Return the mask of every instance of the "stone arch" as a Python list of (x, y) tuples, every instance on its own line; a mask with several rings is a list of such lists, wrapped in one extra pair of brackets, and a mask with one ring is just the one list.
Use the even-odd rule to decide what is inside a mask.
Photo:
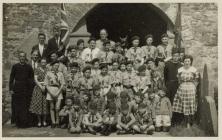
[[(86, 19), (88, 18), (90, 14), (96, 11), (97, 9), (107, 5), (109, 4), (101, 3), (103, 4), (81, 4), (67, 5), (69, 10), (70, 9), (72, 8), (76, 9), (77, 6), (79, 10), (75, 10), (71, 13), (78, 12), (75, 14), (79, 16), (75, 17), (75, 22), (72, 22), (71, 25), (70, 29), (72, 33), (72, 35), (70, 36), (79, 37), (77, 36), (87, 37), (91, 35), (91, 33), (89, 33), (86, 25), (87, 23)], [(173, 32), (175, 21), (177, 10), (177, 4), (170, 4), (164, 3), (160, 4), (154, 3), (140, 3), (140, 5), (144, 5), (145, 8), (146, 6), (149, 13), (149, 10), (153, 12), (161, 18), (166, 24), (166, 31), (169, 31), (170, 33), (174, 33)], [(124, 5), (126, 4), (121, 4)], [(117, 3), (116, 5), (118, 5)]]

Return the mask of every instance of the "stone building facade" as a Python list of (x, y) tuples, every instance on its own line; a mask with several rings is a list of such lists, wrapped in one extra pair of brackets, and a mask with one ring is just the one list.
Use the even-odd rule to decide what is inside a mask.
[[(102, 27), (97, 24), (101, 22), (108, 26), (112, 30), (112, 25), (118, 30), (125, 26), (117, 26), (118, 21), (107, 17), (106, 14), (112, 16), (116, 19), (127, 18), (128, 21), (123, 24), (131, 23), (130, 30), (126, 29), (128, 31), (137, 30), (144, 34), (154, 31), (149, 29), (149, 27), (159, 32), (155, 35), (158, 41), (160, 34), (166, 32), (170, 35), (171, 43), (175, 40), (173, 35), (174, 27), (178, 10), (178, 4), (174, 3), (165, 3), (139, 4), (135, 6), (131, 6), (131, 11), (127, 8), (127, 4), (121, 4), (121, 7), (125, 7), (125, 12), (122, 10), (118, 11), (115, 5), (110, 6), (107, 4), (81, 3), (83, 4), (65, 4), (67, 14), (67, 18), (71, 34), (70, 44), (76, 44), (76, 40), (79, 38), (87, 39), (90, 35), (98, 35), (98, 30), (93, 30), (93, 27), (97, 28)], [(44, 31), (48, 38), (52, 37), (52, 29), (53, 25), (60, 22), (61, 14), (60, 12), (61, 4), (15, 4), (11, 3), (9, 4), (3, 4), (3, 81), (3, 89), (4, 93), (8, 93), (8, 81), (11, 65), (17, 61), (17, 52), (20, 50), (26, 51), (30, 58), (31, 47), (37, 43), (37, 36), (39, 31)], [(207, 64), (209, 72), (210, 93), (214, 94), (214, 87), (217, 87), (218, 75), (218, 31), (217, 27), (218, 21), (217, 16), (218, 8), (216, 3), (208, 3), (204, 4), (200, 3), (182, 3), (181, 6), (182, 30), (182, 47), (185, 47), (186, 53), (191, 54), (194, 58), (193, 64), (202, 74), (204, 65)], [(9, 106), (10, 98), (9, 94), (4, 94), (6, 99), (6, 106)], [(135, 15), (127, 16), (128, 13), (139, 11), (138, 13), (143, 13), (140, 15)], [(110, 35), (110, 37), (120, 33), (113, 31)], [(110, 10), (108, 11), (103, 11), (107, 5)], [(117, 16), (122, 14), (127, 15), (123, 17)], [(133, 24), (137, 24), (139, 28), (133, 26)], [(100, 17), (97, 20), (96, 16)], [(157, 45), (160, 42), (156, 41)]]

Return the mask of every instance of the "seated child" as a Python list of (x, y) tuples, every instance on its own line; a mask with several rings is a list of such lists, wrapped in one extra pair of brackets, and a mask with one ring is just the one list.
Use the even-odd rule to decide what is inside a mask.
[(168, 97), (164, 96), (167, 94), (162, 90), (159, 91), (159, 94), (160, 98), (158, 103), (157, 101), (156, 110), (156, 131), (161, 131), (161, 127), (163, 127), (163, 131), (165, 132), (169, 131), (170, 126), (171, 126), (172, 110), (171, 103)]
[(82, 110), (81, 110), (80, 106), (80, 102), (79, 100), (75, 100), (74, 103), (73, 107), (70, 111), (69, 116), (69, 125), (70, 127), (69, 132), (72, 133), (78, 133), (78, 135), (81, 131), (81, 124), (83, 116)]
[(120, 94), (120, 95), (119, 99), (118, 97), (116, 101), (117, 107), (117, 111), (120, 112), (121, 112), (121, 105), (124, 104), (128, 104), (130, 109), (131, 107), (130, 97), (126, 91), (122, 91)]
[(147, 109), (147, 105), (143, 103), (141, 103), (140, 105), (139, 103), (138, 109), (134, 116), (135, 116), (136, 122), (133, 126), (133, 131), (134, 129), (137, 133), (146, 134), (150, 134), (152, 135), (155, 129), (153, 123), (151, 114), (150, 110)]
[(105, 135), (106, 136), (110, 135), (111, 133), (116, 131), (117, 117), (118, 117), (117, 115), (117, 111), (116, 104), (114, 102), (110, 102), (112, 103), (107, 104), (106, 108), (103, 114), (103, 122), (101, 134)]
[(69, 119), (69, 114), (73, 107), (72, 104), (73, 106), (73, 101), (71, 97), (67, 97), (65, 103), (66, 105), (60, 110), (59, 114), (60, 120), (60, 124), (61, 128), (65, 129), (66, 128), (68, 127)]
[(90, 133), (94, 135), (98, 134), (96, 133), (100, 131), (101, 131), (102, 121), (102, 117), (97, 111), (97, 106), (94, 102), (90, 102), (89, 106), (89, 110), (88, 114), (84, 115), (83, 121), (82, 122), (84, 126), (85, 124), (85, 127), (89, 132)]
[(136, 120), (135, 119), (134, 115), (130, 112), (129, 105), (125, 103), (126, 104), (122, 104), (121, 107), (121, 111), (119, 115), (118, 114), (117, 126), (117, 130), (118, 130), (117, 134), (124, 134), (131, 133), (133, 124), (134, 124)]

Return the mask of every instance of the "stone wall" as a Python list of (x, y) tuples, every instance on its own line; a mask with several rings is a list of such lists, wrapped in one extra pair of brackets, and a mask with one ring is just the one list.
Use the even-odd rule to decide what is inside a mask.
[(55, 24), (60, 22), (60, 4), (11, 4), (4, 4), (3, 7), (3, 84), (3, 102), (3, 106), (5, 104), (7, 109), (10, 109), (10, 96), (8, 93), (8, 86), (9, 72), (11, 68), (12, 64), (17, 63), (17, 52), (21, 50), (27, 52), (28, 58), (30, 58), (30, 54), (32, 46), (38, 42), (37, 37), (39, 31), (45, 32), (48, 40), (52, 35), (52, 26)]
[(182, 31), (183, 45), (186, 49), (186, 53), (191, 54), (194, 58), (194, 60), (193, 65), (198, 68), (202, 75), (203, 72), (204, 64), (207, 64), (208, 68), (208, 72), (210, 88), (210, 93), (213, 97), (214, 89), (214, 87), (218, 87), (218, 33), (217, 29), (218, 31), (217, 25), (218, 27), (217, 10), (217, 5), (213, 3), (200, 4), (196, 3), (197, 4), (191, 3), (193, 4), (182, 4), (181, 9), (182, 15), (181, 13), (182, 21)]

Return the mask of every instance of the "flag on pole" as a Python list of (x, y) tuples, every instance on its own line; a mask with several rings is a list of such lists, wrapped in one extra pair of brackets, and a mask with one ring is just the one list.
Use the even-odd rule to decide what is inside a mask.
[(179, 49), (181, 48), (182, 35), (181, 34), (182, 29), (181, 20), (181, 5), (182, 4), (178, 3), (178, 8), (176, 20), (175, 25), (174, 31), (175, 33), (175, 38), (174, 42)]
[[(64, 3), (62, 3), (61, 6), (61, 41), (66, 49), (68, 48), (69, 44), (69, 32), (70, 34), (69, 29), (67, 18), (67, 14), (66, 12)], [(68, 52), (65, 52), (65, 56), (67, 53)]]

